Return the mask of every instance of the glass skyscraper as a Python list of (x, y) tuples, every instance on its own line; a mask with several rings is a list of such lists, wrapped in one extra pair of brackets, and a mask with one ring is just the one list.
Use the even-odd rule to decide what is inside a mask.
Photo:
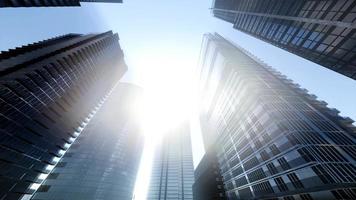
[(0, 199), (28, 199), (40, 185), (44, 178), (51, 170), (65, 152), (107, 95), (127, 70), (123, 57), (123, 53), (118, 42), (118, 35), (110, 32), (99, 34), (90, 34), (86, 35), (74, 34), (65, 35), (1, 52), (0, 57), (0, 170)]
[(171, 131), (167, 132), (163, 140), (157, 149), (153, 162), (153, 166), (148, 194), (148, 200), (193, 200), (192, 187), (194, 180), (194, 173), (192, 156), (190, 132), (189, 125), (186, 123), (174, 128)]
[(131, 200), (133, 195), (133, 191), (142, 151), (143, 147), (143, 137), (139, 119), (140, 112), (138, 103), (142, 97), (142, 90), (135, 85), (120, 83), (114, 90), (100, 109), (90, 121), (56, 166), (36, 192), (32, 200), (111, 200), (115, 199), (122, 200)]
[(234, 28), (262, 40), (328, 68), (356, 80), (356, 0), (322, 0), (318, 1), (312, 0), (214, 0), (212, 11), (215, 17), (219, 18), (228, 22), (232, 23)]
[(219, 164), (226, 192), (229, 199), (272, 199), (297, 200), (351, 199), (356, 199), (356, 127), (352, 125), (353, 121), (349, 118), (339, 116), (337, 110), (328, 108), (325, 102), (316, 100), (316, 96), (308, 93), (283, 75), (263, 63), (246, 51), (216, 34), (206, 34), (203, 40), (200, 63), (200, 87), (202, 103), (201, 116), (204, 143), (215, 146)]
[(80, 2), (93, 2), (112, 3), (122, 3), (122, 0), (0, 0), (0, 7), (54, 7), (73, 6), (80, 6)]

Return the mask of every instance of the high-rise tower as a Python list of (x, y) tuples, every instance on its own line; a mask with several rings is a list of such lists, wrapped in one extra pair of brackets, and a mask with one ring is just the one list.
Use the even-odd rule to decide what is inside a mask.
[(32, 200), (61, 200), (65, 199), (78, 200), (95, 200), (99, 199), (104, 200), (111, 200), (115, 199), (126, 200), (131, 200), (133, 195), (133, 190), (143, 147), (143, 137), (140, 125), (140, 108), (139, 104), (142, 94), (142, 90), (136, 86), (130, 84), (120, 83), (110, 95), (106, 101), (84, 129), (40, 187), (33, 196)]
[(44, 176), (49, 173), (82, 129), (109, 92), (123, 75), (127, 69), (123, 59), (123, 53), (118, 42), (118, 35), (110, 32), (99, 34), (90, 34), (86, 35), (70, 34), (35, 43), (7, 51), (0, 54), (0, 135), (0, 199), (25, 199), (31, 196), (43, 180)]
[(92, 2), (111, 3), (121, 3), (124, 1), (120, 0), (28, 0), (30, 1), (24, 0), (0, 0), (0, 7), (55, 7), (74, 6), (80, 6), (80, 2)]
[(192, 155), (190, 133), (190, 129), (188, 124), (183, 124), (167, 133), (162, 142), (156, 151), (155, 157), (153, 162), (153, 166), (147, 200), (193, 200), (192, 187), (194, 180), (194, 175)]
[(196, 168), (194, 172), (195, 180), (193, 186), (193, 196), (194, 200), (227, 200), (226, 196), (223, 183), (222, 178), (220, 171), (218, 160), (216, 152), (210, 147), (201, 160), (199, 164)]
[(308, 0), (214, 0), (212, 11), (215, 17), (219, 18), (228, 22), (232, 23), (234, 28), (262, 40), (300, 56), (353, 79), (356, 79), (356, 0), (324, 0), (320, 1)]
[(226, 192), (229, 199), (301, 199), (305, 200), (328, 199), (356, 199), (356, 129), (352, 124), (353, 120), (339, 116), (337, 110), (327, 108), (325, 102), (318, 101), (314, 95), (309, 94), (284, 76), (261, 62), (252, 55), (218, 35), (208, 34), (204, 37), (202, 46), (200, 86), (202, 101), (201, 119), (208, 132), (203, 128), (204, 142), (215, 146)]

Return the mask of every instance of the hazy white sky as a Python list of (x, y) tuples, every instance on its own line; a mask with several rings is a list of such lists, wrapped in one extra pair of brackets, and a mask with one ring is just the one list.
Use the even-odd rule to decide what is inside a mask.
[[(179, 120), (190, 113), (190, 109), (194, 106), (194, 92), (192, 87), (202, 36), (206, 32), (216, 32), (232, 40), (310, 91), (334, 107), (340, 110), (342, 115), (356, 119), (356, 81), (350, 79), (296, 56), (232, 29), (232, 25), (212, 17), (210, 12), (211, 0), (181, 0), (177, 1), (157, 0), (148, 1), (142, 0), (128, 0), (121, 4), (82, 3), (83, 7), (73, 8), (14, 8), (1, 9), (0, 16), (0, 51), (6, 49), (71, 32), (79, 33), (98, 32), (112, 30), (120, 35), (120, 42), (124, 51), (129, 70), (124, 80), (138, 84), (148, 91), (148, 105), (152, 105), (146, 114), (153, 113), (148, 125), (148, 134), (157, 134), (155, 129), (160, 129), (160, 120)], [(144, 152), (145, 161), (138, 177), (139, 182), (137, 190), (136, 199), (143, 199), (148, 180), (150, 169), (150, 158), (152, 158), (152, 137), (148, 137), (148, 146)], [(194, 163), (196, 166), (204, 153), (196, 118), (192, 122), (192, 136)], [(162, 123), (164, 127), (172, 124)]]

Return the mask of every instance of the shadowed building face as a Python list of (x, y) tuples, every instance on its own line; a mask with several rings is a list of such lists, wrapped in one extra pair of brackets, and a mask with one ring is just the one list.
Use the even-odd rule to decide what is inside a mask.
[(228, 22), (232, 23), (234, 28), (262, 40), (328, 68), (356, 80), (356, 0), (328, 0), (324, 1), (304, 0), (214, 0), (212, 11), (215, 17), (219, 18)]
[(25, 0), (0, 0), (0, 7), (55, 7), (74, 6), (80, 6), (80, 2), (92, 2), (111, 3), (122, 3), (122, 0), (33, 0), (29, 1)]
[(70, 34), (31, 44), (0, 53), (0, 102), (1, 106), (0, 117), (1, 124), (0, 129), (0, 199), (14, 199), (27, 198), (32, 195), (46, 176), (52, 169), (89, 120), (98, 109), (107, 95), (127, 70), (123, 57), (123, 53), (118, 42), (118, 35), (110, 32), (99, 34), (90, 34), (86, 35)]
[(227, 200), (222, 179), (219, 166), (218, 159), (215, 152), (211, 150), (214, 148), (208, 148), (210, 152), (206, 152), (199, 164), (196, 168), (194, 172), (195, 180), (193, 186), (193, 194), (194, 200)]

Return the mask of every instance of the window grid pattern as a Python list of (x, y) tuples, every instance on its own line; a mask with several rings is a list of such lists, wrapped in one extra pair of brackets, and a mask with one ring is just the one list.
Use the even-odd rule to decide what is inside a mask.
[[(356, 33), (354, 23), (356, 20), (356, 1), (352, 0), (345, 0), (315, 1), (311, 0), (295, 1), (267, 0), (236, 1), (224, 0), (216, 0), (214, 6), (215, 10), (213, 12), (214, 16), (234, 24), (234, 28), (298, 55), (354, 79), (356, 78), (356, 72), (355, 68), (356, 64), (355, 58), (356, 54)], [(339, 25), (343, 23), (348, 25)]]
[(143, 137), (139, 127), (139, 123), (132, 113), (126, 109), (134, 100), (140, 96), (142, 92), (141, 88), (128, 84), (118, 84), (114, 90), (100, 109), (90, 121), (83, 131), (74, 142), (49, 175), (42, 185), (47, 190), (37, 190), (32, 198), (33, 200), (48, 199), (58, 200), (63, 199), (71, 199), (75, 200), (83, 199), (92, 200), (96, 199), (107, 200), (115, 199), (130, 200), (133, 198), (133, 194), (134, 186), (143, 148)]
[[(215, 94), (215, 104), (210, 108), (204, 119), (213, 124), (217, 134), (216, 145), (220, 168), (228, 197), (247, 199), (259, 198), (265, 195), (287, 196), (304, 189), (306, 184), (310, 187), (318, 187), (334, 183), (345, 183), (354, 188), (351, 178), (354, 174), (355, 162), (353, 150), (356, 144), (352, 129), (329, 114), (330, 110), (314, 99), (302, 89), (298, 87), (284, 76), (267, 66), (261, 64), (256, 59), (217, 35), (207, 35), (207, 40), (211, 37), (219, 48), (215, 51), (232, 52), (223, 56), (231, 62), (224, 69), (223, 73), (224, 81), (219, 84), (220, 91)], [(324, 181), (324, 174), (332, 174), (333, 183)], [(312, 197), (314, 193), (306, 194), (305, 198)], [(321, 163), (324, 171), (317, 170)], [(326, 193), (331, 196), (330, 190), (325, 188)]]
[[(1, 109), (0, 118), (1, 122), (0, 151), (1, 184), (3, 188), (0, 198), (6, 198), (9, 194), (13, 199), (20, 198), (25, 194), (31, 195), (35, 190), (30, 186), (41, 182), (40, 175), (48, 173), (53, 166), (72, 142), (88, 116), (104, 98), (117, 81), (117, 77), (121, 77), (126, 68), (123, 64), (123, 55), (118, 42), (118, 36), (110, 32), (92, 35), (69, 35), (25, 46), (0, 54), (0, 65), (4, 66), (0, 74), (1, 78), (0, 87), (0, 101)], [(108, 62), (109, 58), (113, 61)]]
[(173, 132), (168, 132), (156, 151), (151, 175), (151, 179), (147, 199), (150, 200), (193, 200), (193, 192), (192, 188), (194, 181), (194, 174), (189, 127), (181, 127)]

